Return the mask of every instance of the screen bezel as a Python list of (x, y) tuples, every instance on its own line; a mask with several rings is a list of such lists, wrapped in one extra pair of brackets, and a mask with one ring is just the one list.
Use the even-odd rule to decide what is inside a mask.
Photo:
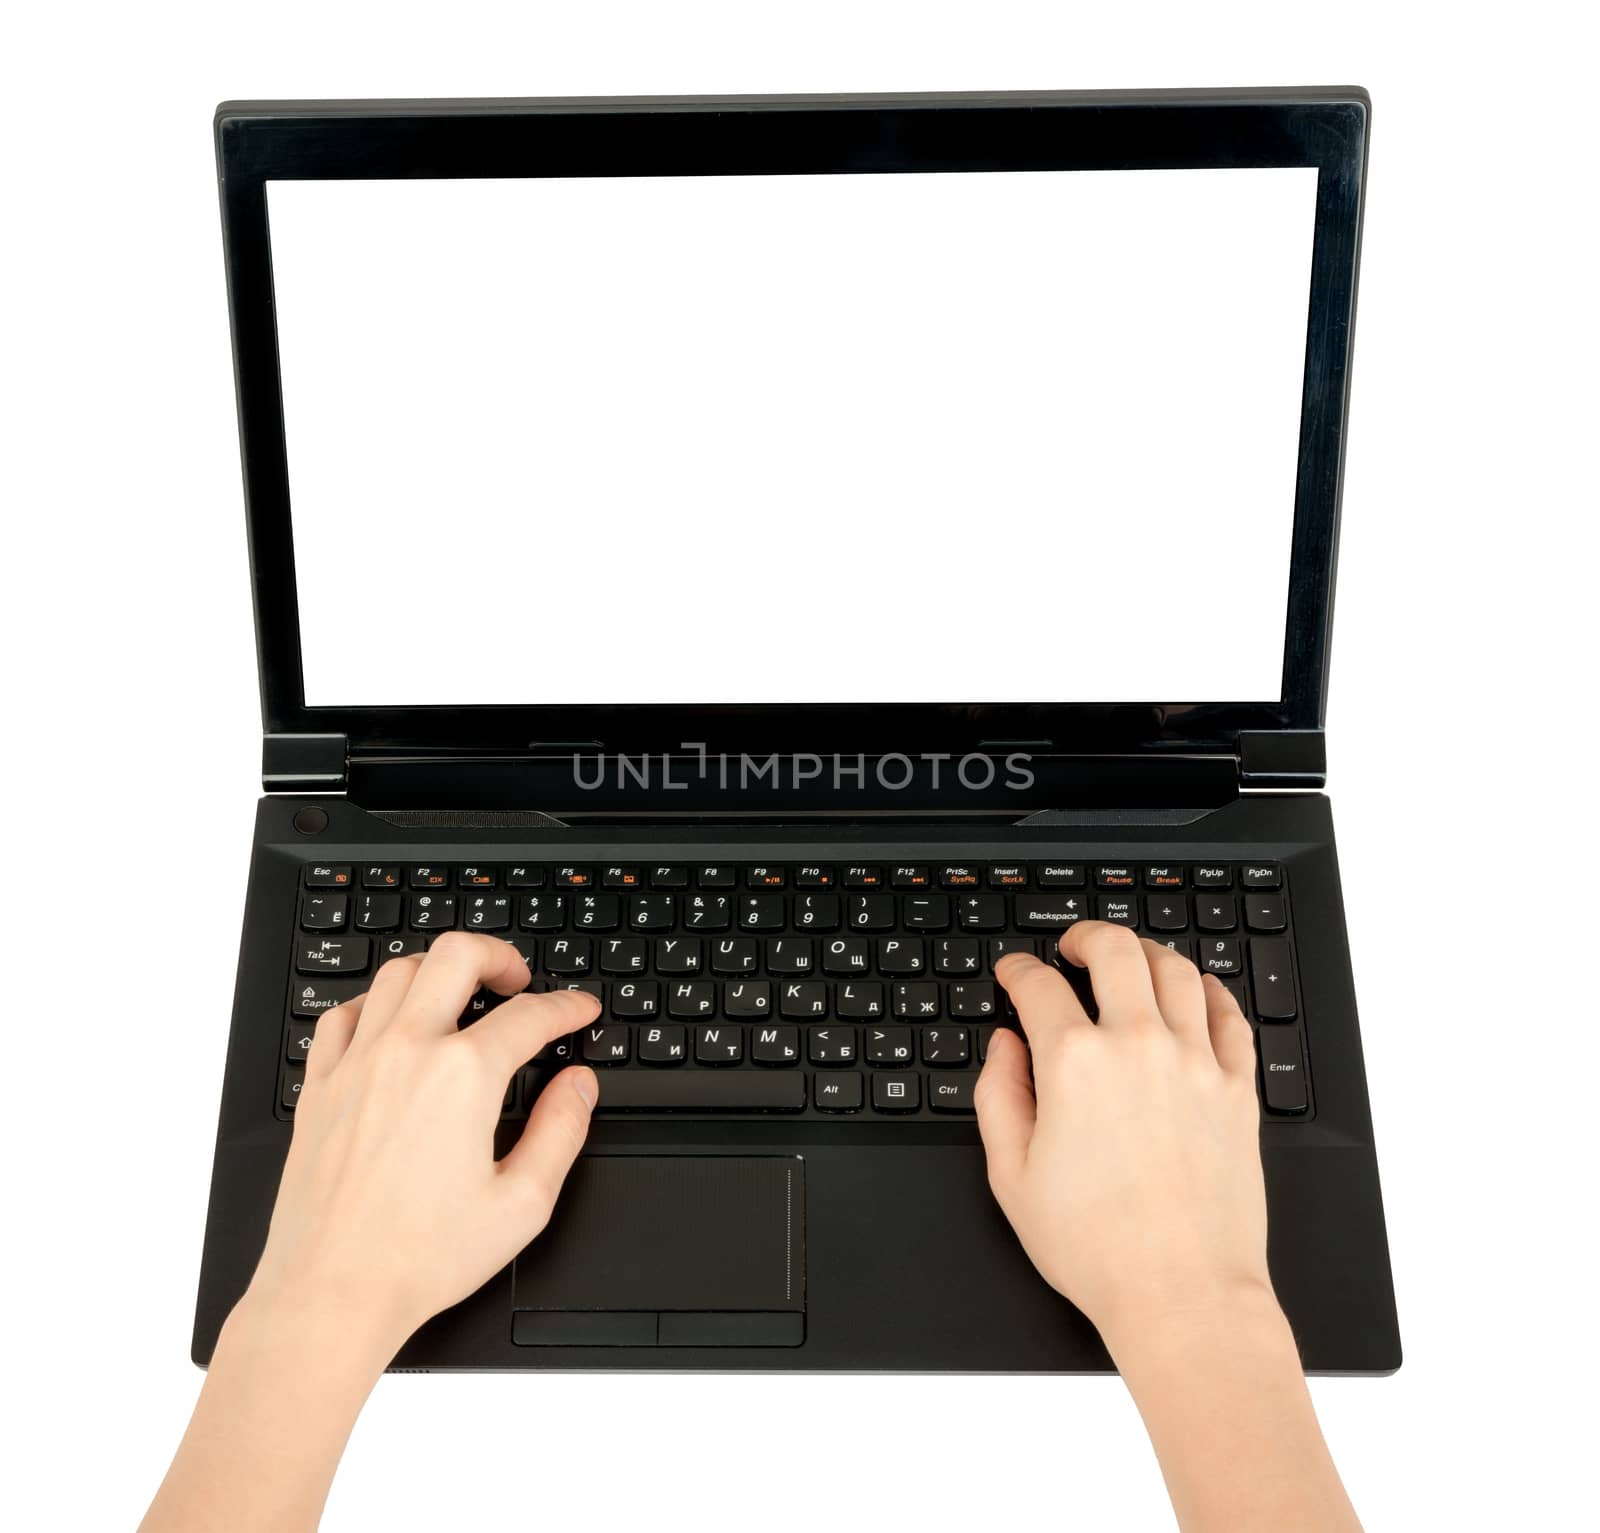
[[(217, 109), (216, 132), (264, 724), (267, 733), (344, 734), (352, 747), (515, 752), (568, 745), (636, 752), (674, 749), (685, 740), (750, 750), (976, 750), (1019, 742), (1068, 754), (1231, 749), (1242, 731), (1315, 731), (1323, 728), (1368, 111), (1364, 92), (1342, 89), (1308, 92), (1186, 92), (469, 102), (228, 103)], [(1312, 165), (1319, 170), (1281, 698), (1273, 702), (945, 703), (308, 707), (305, 701), (267, 215), (268, 180), (856, 173), (1197, 168)], [(352, 624), (385, 622), (352, 570)], [(1005, 628), (991, 603), (977, 604), (973, 621)], [(387, 620), (399, 638), (407, 621), (398, 613)]]

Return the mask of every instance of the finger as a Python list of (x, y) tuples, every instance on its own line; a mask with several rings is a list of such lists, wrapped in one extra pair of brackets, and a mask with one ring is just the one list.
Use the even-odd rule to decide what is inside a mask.
[(1065, 1030), (1091, 1026), (1087, 1014), (1063, 975), (1029, 953), (1012, 953), (1003, 957), (994, 967), (995, 978), (1010, 996), (1030, 1045), (1036, 1050), (1053, 1048)]
[(396, 1014), (420, 968), (422, 959), (414, 954), (390, 959), (380, 966), (366, 995), (365, 1002), (355, 1036), (356, 1041), (369, 1039), (381, 1031)]
[(316, 1023), (312, 1045), (306, 1056), (306, 1080), (321, 1079), (332, 1071), (348, 1049), (367, 1000), (367, 994), (361, 994), (322, 1014)]
[(1129, 928), (1099, 921), (1089, 921), (1070, 926), (1059, 942), (1061, 954), (1070, 962), (1088, 970), (1098, 1010), (1100, 1024), (1160, 1020), (1150, 969), (1141, 942)]
[(537, 1099), (520, 1139), (499, 1164), (498, 1172), (526, 1223), (525, 1239), (533, 1239), (546, 1225), (561, 1187), (585, 1141), (599, 1085), (594, 1071), (587, 1066), (572, 1066), (552, 1079)]
[(483, 934), (453, 931), (440, 934), (424, 957), (394, 1019), (394, 1025), (440, 1034), (455, 1031), (462, 1011), (480, 986), (509, 997), (525, 989), (531, 978), (525, 961), (510, 943)]
[(1150, 939), (1143, 939), (1143, 946), (1151, 977), (1153, 993), (1162, 1018), (1173, 1032), (1187, 1041), (1207, 1045), (1207, 1004), (1199, 970), (1186, 956)]
[(1245, 1017), (1232, 993), (1214, 975), (1206, 974), (1202, 982), (1207, 1011), (1208, 1032), (1212, 1048), (1218, 1063), (1225, 1072), (1252, 1077), (1255, 1069), (1255, 1047), (1252, 1027)]
[(598, 1000), (583, 991), (559, 991), (547, 994), (515, 996), (487, 1014), (467, 1032), (474, 1046), (485, 1051), (503, 1081), (553, 1040), (572, 1034), (595, 1020), (601, 1010)]
[(974, 1104), (987, 1161), (990, 1185), (1003, 1206), (1010, 1188), (1023, 1170), (1036, 1122), (1036, 1102), (1026, 1050), (1009, 1028), (997, 1028), (990, 1040), (986, 1062), (974, 1090)]

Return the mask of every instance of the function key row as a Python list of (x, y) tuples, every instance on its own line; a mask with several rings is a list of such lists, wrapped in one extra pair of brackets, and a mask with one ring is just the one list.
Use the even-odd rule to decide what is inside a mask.
[(1216, 864), (1043, 862), (1024, 863), (817, 865), (570, 865), (523, 863), (499, 864), (306, 864), (304, 880), (306, 889), (388, 891), (591, 889), (619, 891), (751, 890), (854, 890), (869, 891), (1077, 889), (1173, 891), (1242, 889), (1248, 891), (1278, 890), (1282, 884), (1281, 866), (1275, 863)]

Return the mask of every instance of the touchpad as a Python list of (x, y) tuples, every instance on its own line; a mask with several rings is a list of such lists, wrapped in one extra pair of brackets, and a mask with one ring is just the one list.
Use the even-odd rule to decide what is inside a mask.
[(530, 1346), (798, 1346), (804, 1341), (804, 1161), (796, 1156), (665, 1156), (599, 1155), (580, 1158), (566, 1184), (548, 1228), (515, 1262), (513, 1341)]

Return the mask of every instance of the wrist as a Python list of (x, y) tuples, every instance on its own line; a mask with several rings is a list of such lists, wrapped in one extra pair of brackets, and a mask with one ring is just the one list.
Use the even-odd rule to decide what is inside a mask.
[(1296, 1356), (1292, 1333), (1269, 1281), (1263, 1278), (1243, 1280), (1204, 1292), (1191, 1289), (1177, 1295), (1138, 1295), (1130, 1297), (1102, 1318), (1093, 1317), (1110, 1354), (1123, 1374), (1154, 1360), (1180, 1360), (1189, 1356), (1244, 1351), (1259, 1353), (1284, 1350)]
[(238, 1349), (269, 1355), (288, 1367), (312, 1369), (321, 1380), (351, 1380), (369, 1389), (410, 1334), (411, 1329), (376, 1306), (360, 1306), (308, 1286), (289, 1292), (256, 1278), (226, 1321), (221, 1342), (233, 1342)]

